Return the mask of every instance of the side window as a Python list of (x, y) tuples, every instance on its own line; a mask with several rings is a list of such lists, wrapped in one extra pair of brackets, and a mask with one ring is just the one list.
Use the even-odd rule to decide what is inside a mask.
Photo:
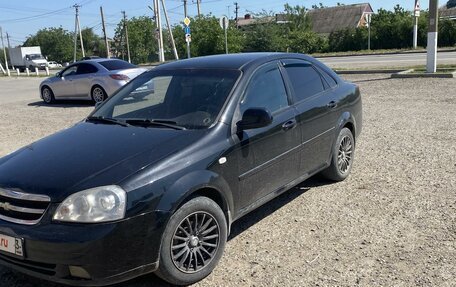
[(326, 82), (329, 86), (329, 87), (333, 88), (333, 87), (337, 86), (337, 82), (336, 81), (333, 77), (323, 70), (318, 67), (316, 67), (317, 69), (323, 77)]
[(269, 112), (273, 113), (283, 108), (288, 106), (288, 100), (286, 91), (282, 77), (277, 65), (278, 64), (269, 64), (255, 72), (254, 76), (251, 79), (246, 90), (242, 101), (241, 102), (241, 113), (242, 113), (249, 108), (258, 107), (266, 108)]
[(80, 64), (77, 70), (77, 73), (78, 75), (83, 74), (95, 73), (99, 70), (96, 67), (90, 64), (85, 63), (81, 63), (83, 64)]
[(66, 69), (62, 72), (62, 77), (71, 76), (71, 75), (75, 75), (78, 68), (78, 65), (73, 65), (75, 66), (71, 66)]
[(321, 92), (324, 91), (324, 88), (321, 76), (313, 67), (311, 64), (303, 61), (290, 61), (284, 63), (284, 66), (296, 96), (296, 100), (299, 101), (303, 100)]

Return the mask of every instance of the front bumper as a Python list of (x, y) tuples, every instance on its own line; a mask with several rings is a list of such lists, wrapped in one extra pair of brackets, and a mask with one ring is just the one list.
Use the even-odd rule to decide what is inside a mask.
[(0, 233), (6, 235), (24, 239), (24, 258), (2, 252), (0, 254), (0, 264), (30, 275), (51, 281), (73, 285), (84, 286), (101, 286), (121, 282), (157, 269), (161, 237), (168, 214), (161, 212), (152, 212), (114, 223), (96, 224), (72, 224), (51, 222), (50, 219), (35, 226), (24, 226), (0, 220)]

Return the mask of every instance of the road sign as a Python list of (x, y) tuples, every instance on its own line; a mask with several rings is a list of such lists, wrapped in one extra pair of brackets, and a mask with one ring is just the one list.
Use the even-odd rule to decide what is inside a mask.
[(372, 14), (370, 13), (366, 13), (365, 16), (366, 23), (366, 27), (369, 27), (371, 22)]
[(228, 28), (229, 22), (228, 18), (226, 16), (222, 16), (221, 18), (220, 16), (219, 24), (220, 22), (220, 27), (225, 30)]
[(189, 26), (190, 22), (191, 22), (189, 18), (187, 17), (186, 17), (183, 22), (185, 22), (183, 23), (187, 26)]
[(191, 34), (191, 31), (189, 26), (185, 26), (184, 29), (184, 33), (187, 34)]
[(414, 15), (415, 17), (419, 17), (420, 15), (420, 4), (419, 0), (416, 0), (415, 3), (414, 11)]
[(186, 34), (185, 37), (186, 42), (189, 43), (191, 42), (191, 34)]

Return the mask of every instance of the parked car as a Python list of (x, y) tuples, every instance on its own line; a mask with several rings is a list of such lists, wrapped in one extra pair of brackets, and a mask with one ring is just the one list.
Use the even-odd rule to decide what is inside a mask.
[(86, 119), (69, 128), (38, 141), (0, 159), (0, 264), (40, 278), (73, 285), (102, 285), (123, 281), (151, 271), (172, 284), (186, 285), (203, 279), (214, 269), (222, 255), (233, 222), (309, 177), (320, 172), (330, 180), (343, 181), (352, 169), (356, 144), (362, 128), (362, 105), (358, 87), (341, 79), (330, 69), (315, 59), (301, 54), (269, 53), (248, 53), (211, 56), (178, 61), (159, 66), (136, 77), (94, 110)]
[(61, 64), (54, 61), (48, 61), (48, 67), (52, 69), (55, 68), (59, 68), (63, 66)]
[(111, 95), (121, 87), (138, 75), (146, 71), (148, 69), (140, 68), (123, 60), (111, 59), (99, 59), (87, 60), (76, 62), (59, 72), (54, 76), (46, 79), (40, 85), (40, 95), (44, 102), (51, 105), (55, 100), (67, 99), (92, 100), (96, 102), (101, 102)]

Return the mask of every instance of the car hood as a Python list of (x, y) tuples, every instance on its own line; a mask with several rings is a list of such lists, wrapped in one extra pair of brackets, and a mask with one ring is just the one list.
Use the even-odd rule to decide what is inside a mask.
[(81, 122), (72, 127), (35, 142), (5, 157), (0, 159), (0, 187), (35, 194), (45, 194), (51, 197), (52, 201), (59, 202), (71, 194), (78, 191), (93, 187), (114, 184), (118, 183), (147, 166), (152, 164), (182, 149), (201, 138), (206, 130), (174, 130), (166, 128), (152, 127), (126, 127), (115, 125)]

